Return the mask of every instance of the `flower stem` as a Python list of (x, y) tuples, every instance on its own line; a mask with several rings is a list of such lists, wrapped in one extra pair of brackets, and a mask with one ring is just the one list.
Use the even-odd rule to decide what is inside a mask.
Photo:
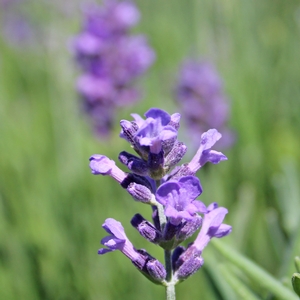
[[(167, 222), (166, 217), (164, 213), (164, 207), (159, 203), (156, 204), (158, 211), (159, 221), (161, 230), (162, 232), (166, 223)], [(157, 180), (156, 183), (156, 188), (157, 190), (160, 185), (160, 180)]]
[[(166, 300), (176, 300), (175, 286), (175, 282), (173, 281), (172, 258), (172, 254), (171, 250), (164, 250), (165, 265), (167, 274), (166, 279)], [(164, 206), (158, 203), (157, 205), (159, 220), (161, 231), (163, 231), (167, 221), (167, 219), (164, 213)], [(160, 181), (156, 181), (156, 187), (158, 188), (160, 184)]]
[(173, 284), (169, 284), (171, 285), (166, 286), (166, 300), (176, 300), (175, 287), (175, 285)]

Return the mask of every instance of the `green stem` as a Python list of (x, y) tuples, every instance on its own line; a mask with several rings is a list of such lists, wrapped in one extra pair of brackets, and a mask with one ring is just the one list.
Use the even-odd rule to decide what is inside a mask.
[[(173, 282), (172, 258), (172, 254), (171, 250), (164, 250), (165, 266), (167, 275), (166, 276), (166, 300), (176, 300), (175, 286), (175, 282)], [(163, 231), (167, 221), (166, 217), (164, 213), (164, 208), (161, 204), (157, 203), (157, 205), (159, 220), (161, 231)], [(161, 181), (156, 181), (156, 185), (158, 189), (159, 186)]]
[[(162, 232), (166, 223), (167, 222), (166, 217), (164, 213), (164, 207), (159, 203), (156, 204), (158, 210), (159, 222), (160, 224), (161, 230)], [(157, 187), (157, 190), (160, 185), (160, 180), (157, 180), (156, 183), (156, 189)]]
[(166, 250), (164, 251), (165, 257), (165, 263), (167, 275), (166, 281), (169, 282), (171, 282), (172, 278), (172, 265), (171, 256), (171, 252), (170, 250)]
[(171, 285), (166, 286), (166, 300), (176, 300), (175, 285), (173, 284), (169, 284)]

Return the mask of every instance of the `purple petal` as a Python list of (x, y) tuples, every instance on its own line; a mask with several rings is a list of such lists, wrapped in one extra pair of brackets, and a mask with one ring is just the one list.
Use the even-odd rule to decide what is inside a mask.
[(170, 139), (171, 139), (177, 136), (177, 130), (171, 126), (167, 126), (160, 132), (159, 137), (161, 141), (164, 141)]
[(95, 154), (90, 157), (90, 167), (92, 171), (92, 174), (97, 175), (101, 174), (102, 175), (109, 175), (112, 169), (115, 165), (115, 163), (114, 161), (107, 158), (106, 156), (102, 155)]
[(167, 205), (166, 204), (169, 198), (173, 198), (172, 193), (172, 191), (176, 191), (179, 195), (180, 185), (175, 181), (168, 181), (159, 187), (156, 193), (156, 200), (163, 205)]
[(193, 176), (186, 176), (179, 179), (179, 183), (181, 183), (184, 185), (184, 189), (188, 191), (188, 193), (191, 199), (196, 199), (202, 192), (202, 188), (200, 182), (200, 181), (197, 177)]
[(195, 200), (191, 203), (197, 207), (197, 212), (205, 214), (203, 213), (207, 213), (207, 209), (204, 203), (198, 200)]
[(133, 113), (131, 115), (134, 119), (135, 122), (138, 126), (139, 127), (143, 126), (142, 125), (145, 121), (140, 115)]
[(156, 108), (150, 108), (145, 114), (145, 115), (147, 118), (160, 119), (163, 126), (165, 126), (170, 123), (171, 117), (168, 113), (163, 110)]
[(108, 233), (113, 235), (117, 238), (125, 241), (127, 238), (123, 227), (121, 223), (112, 218), (107, 218), (102, 226)]
[(211, 129), (201, 135), (201, 145), (202, 151), (208, 149), (209, 149), (223, 136), (215, 129)]
[(232, 226), (225, 224), (221, 224), (217, 231), (214, 233), (214, 237), (220, 238), (225, 236), (232, 232)]
[(203, 166), (206, 162), (210, 162), (214, 164), (218, 164), (220, 161), (227, 160), (227, 158), (223, 153), (212, 150), (204, 150), (200, 158), (200, 165)]

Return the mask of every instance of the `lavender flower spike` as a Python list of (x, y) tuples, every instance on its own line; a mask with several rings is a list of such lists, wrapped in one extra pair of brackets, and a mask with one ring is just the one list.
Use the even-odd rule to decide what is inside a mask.
[(220, 161), (227, 160), (227, 158), (223, 153), (215, 151), (216, 150), (211, 150), (212, 146), (223, 136), (215, 129), (211, 129), (201, 135), (201, 139), (200, 146), (196, 154), (191, 161), (187, 166), (192, 173), (193, 174), (195, 174), (206, 162), (210, 162), (214, 164), (216, 164), (220, 162)]
[(94, 129), (98, 136), (109, 136), (114, 124), (115, 111), (121, 106), (125, 106), (138, 100), (142, 97), (141, 93), (135, 86), (135, 80), (144, 73), (151, 66), (155, 59), (155, 53), (149, 46), (146, 37), (142, 35), (134, 35), (130, 33), (130, 29), (139, 21), (140, 15), (139, 11), (132, 1), (105, 0), (101, 6), (93, 5), (86, 7), (84, 14), (84, 18), (82, 31), (72, 41), (71, 48), (78, 65), (82, 69), (83, 75), (78, 79), (77, 88), (79, 94), (82, 99), (83, 107), (91, 119)]
[(234, 140), (234, 134), (228, 127), (228, 122), (230, 115), (230, 103), (227, 98), (224, 91), (222, 80), (215, 67), (211, 62), (203, 60), (199, 61), (192, 59), (188, 59), (183, 63), (178, 77), (178, 81), (176, 87), (176, 94), (175, 96), (179, 106), (180, 111), (184, 117), (185, 124), (193, 147), (197, 147), (199, 140), (198, 134), (206, 131), (211, 128), (218, 128), (223, 136), (220, 146), (223, 149), (231, 146)]
[(114, 161), (110, 159), (103, 155), (95, 154), (90, 157), (90, 166), (92, 173), (92, 174), (97, 175), (101, 174), (102, 175), (108, 175), (115, 179), (117, 182), (121, 183), (127, 176), (127, 174), (117, 167)]
[(207, 211), (205, 206), (202, 202), (195, 200), (202, 192), (202, 188), (200, 182), (198, 178), (193, 176), (184, 176), (178, 180), (170, 180), (161, 185), (158, 189), (156, 193), (156, 197), (157, 201), (164, 205), (165, 209), (165, 215), (169, 217), (169, 221), (174, 225), (179, 225), (183, 219), (184, 220), (191, 221), (197, 212), (204, 213)]

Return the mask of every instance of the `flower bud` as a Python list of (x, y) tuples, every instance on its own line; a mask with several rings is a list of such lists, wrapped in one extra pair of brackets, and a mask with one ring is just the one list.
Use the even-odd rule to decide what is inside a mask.
[(142, 236), (148, 240), (149, 241), (156, 244), (161, 240), (161, 234), (150, 222), (143, 218), (140, 214), (136, 214), (132, 219), (131, 222), (132, 226), (136, 228)]
[(149, 152), (148, 157), (148, 165), (149, 169), (150, 177), (157, 180), (161, 179), (165, 174), (163, 167), (164, 161), (163, 151), (160, 151), (160, 152), (156, 154), (151, 152)]
[(203, 258), (200, 256), (195, 256), (197, 257), (192, 257), (190, 258), (181, 265), (177, 271), (176, 271), (174, 276), (178, 278), (177, 279), (181, 280), (185, 280), (186, 279), (190, 276), (192, 275), (201, 268), (204, 262)]
[(146, 267), (150, 276), (156, 281), (161, 282), (166, 279), (166, 272), (165, 268), (158, 260), (154, 259), (151, 260), (146, 263)]
[(202, 224), (202, 217), (197, 214), (196, 215), (192, 221), (185, 221), (182, 225), (180, 229), (178, 231), (176, 235), (176, 239), (181, 242), (192, 236), (201, 226)]
[(147, 203), (150, 204), (152, 199), (154, 198), (154, 196), (151, 192), (146, 186), (139, 184), (137, 184), (133, 182), (127, 188), (127, 190), (129, 193), (134, 199), (135, 200), (143, 203)]
[(164, 166), (166, 170), (167, 171), (174, 166), (182, 159), (185, 154), (187, 150), (187, 148), (182, 142), (176, 141), (176, 142), (172, 149), (165, 158), (165, 162)]
[(119, 161), (125, 165), (134, 173), (142, 176), (146, 176), (148, 174), (149, 168), (148, 163), (143, 160), (125, 151), (122, 151), (119, 155)]

